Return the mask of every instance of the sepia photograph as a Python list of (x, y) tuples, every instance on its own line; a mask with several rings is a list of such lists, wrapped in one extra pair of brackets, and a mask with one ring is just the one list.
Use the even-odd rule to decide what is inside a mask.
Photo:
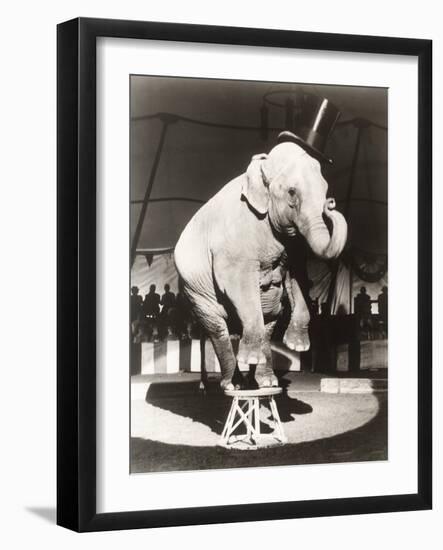
[(381, 461), (388, 460), (388, 88), (321, 83), (229, 80), (131, 74), (130, 79), (130, 244), (128, 301), (130, 309), (129, 343), (130, 357), (130, 474)]

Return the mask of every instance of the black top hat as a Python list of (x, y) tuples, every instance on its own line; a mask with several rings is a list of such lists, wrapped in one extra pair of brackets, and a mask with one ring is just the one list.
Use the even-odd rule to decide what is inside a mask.
[(295, 106), (295, 111), (292, 131), (286, 130), (280, 133), (278, 137), (278, 142), (281, 143), (291, 141), (296, 143), (314, 157), (321, 162), (326, 162), (332, 165), (332, 159), (328, 158), (324, 153), (328, 137), (332, 132), (336, 122), (340, 115), (340, 111), (327, 99), (311, 94), (303, 94), (297, 98)]

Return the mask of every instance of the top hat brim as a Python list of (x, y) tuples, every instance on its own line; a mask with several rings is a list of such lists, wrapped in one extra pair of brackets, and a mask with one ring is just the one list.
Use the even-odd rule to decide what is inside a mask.
[(316, 148), (308, 143), (300, 137), (292, 132), (288, 131), (282, 131), (278, 136), (278, 143), (290, 142), (294, 142), (302, 148), (309, 154), (315, 158), (320, 162), (332, 165), (334, 161)]

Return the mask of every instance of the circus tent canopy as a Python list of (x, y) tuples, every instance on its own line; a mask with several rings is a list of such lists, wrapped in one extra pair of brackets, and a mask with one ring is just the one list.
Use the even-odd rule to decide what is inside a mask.
[[(252, 155), (268, 151), (275, 145), (277, 133), (285, 128), (285, 100), (303, 93), (312, 93), (326, 97), (336, 105), (342, 113), (337, 126), (329, 141), (326, 152), (334, 159), (334, 165), (324, 168), (324, 174), (329, 184), (329, 195), (334, 196), (349, 225), (349, 237), (347, 246), (335, 278), (330, 265), (311, 258), (309, 262), (309, 275), (314, 285), (310, 294), (322, 303), (327, 299), (332, 280), (332, 312), (349, 312), (351, 298), (363, 283), (374, 300), (387, 279), (387, 90), (381, 88), (254, 82), (158, 77), (132, 76), (131, 81), (131, 237), (134, 241), (146, 190), (150, 187), (146, 213), (133, 247), (137, 250), (131, 273), (132, 284), (138, 284), (143, 295), (152, 282), (161, 288), (167, 282), (176, 290), (177, 278), (171, 252), (182, 230), (197, 209), (231, 179), (244, 172)], [(265, 104), (268, 124), (263, 126), (262, 109)]]

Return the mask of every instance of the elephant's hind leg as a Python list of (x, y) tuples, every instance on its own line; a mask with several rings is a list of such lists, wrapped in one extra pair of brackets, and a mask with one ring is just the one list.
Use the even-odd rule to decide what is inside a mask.
[(193, 306), (194, 312), (203, 329), (210, 339), (213, 345), (218, 360), (220, 364), (221, 374), (222, 378), (220, 384), (223, 389), (234, 389), (234, 385), (232, 381), (236, 368), (236, 359), (233, 350), (222, 306), (217, 301), (207, 297), (197, 296), (190, 296)]

